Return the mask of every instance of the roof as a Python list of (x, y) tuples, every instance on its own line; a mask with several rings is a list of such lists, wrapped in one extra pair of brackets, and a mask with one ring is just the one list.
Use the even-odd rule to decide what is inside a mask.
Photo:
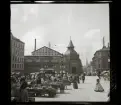
[(94, 55), (98, 52), (107, 51), (111, 50), (108, 48), (110, 47), (105, 47), (105, 46), (101, 49), (96, 51)]
[(45, 47), (58, 53), (61, 55), (64, 55), (59, 52), (55, 50), (45, 46), (44, 46), (40, 48), (32, 52), (32, 53), (37, 51)]
[(24, 42), (23, 42), (19, 39), (14, 36), (13, 36), (12, 32), (11, 35), (12, 39), (13, 39), (22, 43), (25, 44)]
[(74, 50), (74, 46), (72, 40), (70, 40), (69, 44), (67, 48), (68, 48), (64, 55), (78, 55), (76, 51)]
[(77, 52), (73, 49), (68, 49), (65, 53), (64, 55), (77, 55)]
[(72, 42), (72, 40), (70, 40), (68, 47), (69, 48), (74, 48), (74, 46)]

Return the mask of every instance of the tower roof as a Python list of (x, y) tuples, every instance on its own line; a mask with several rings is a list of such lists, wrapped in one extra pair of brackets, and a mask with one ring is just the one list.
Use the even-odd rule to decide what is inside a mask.
[(74, 48), (74, 46), (72, 40), (70, 40), (68, 47), (69, 48)]
[(69, 44), (67, 48), (68, 48), (64, 55), (78, 55), (76, 51), (74, 50), (74, 46), (71, 39), (70, 40)]

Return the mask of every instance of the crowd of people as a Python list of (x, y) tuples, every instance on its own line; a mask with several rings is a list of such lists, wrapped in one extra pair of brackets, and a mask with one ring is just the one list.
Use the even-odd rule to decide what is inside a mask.
[[(44, 84), (45, 86), (49, 86), (51, 87), (50, 83), (58, 83), (56, 82), (60, 83), (59, 89), (60, 87), (60, 93), (64, 93), (64, 90), (68, 88), (66, 87), (71, 84), (73, 84), (73, 88), (76, 89), (78, 89), (78, 84), (80, 84), (80, 81), (81, 79), (83, 84), (85, 81), (85, 73), (79, 75), (77, 74), (66, 74), (68, 73), (62, 74), (51, 74), (39, 73), (35, 73), (33, 74), (24, 75), (18, 74), (12, 74), (11, 77), (11, 97), (14, 97), (14, 99), (11, 100), (15, 101), (24, 102), (28, 102), (29, 97), (27, 89), (28, 86), (36, 86), (34, 85), (42, 86)], [(104, 90), (100, 82), (100, 78), (101, 80), (99, 73), (98, 75), (97, 74), (98, 78), (96, 81), (96, 86), (94, 90), (96, 92), (103, 92)], [(16, 96), (18, 98), (15, 98)]]
[(12, 74), (11, 77), (11, 97), (17, 97), (17, 99), (16, 100), (21, 102), (25, 102), (28, 101), (28, 92), (26, 88), (31, 85), (32, 86), (38, 85), (38, 83), (40, 87), (43, 84), (47, 86), (49, 86), (50, 83), (54, 83), (59, 82), (60, 84), (60, 93), (64, 93), (64, 90), (67, 89), (67, 85), (71, 84), (71, 83), (73, 84), (73, 88), (76, 89), (78, 89), (78, 84), (80, 83), (80, 79), (81, 79), (83, 84), (85, 79), (85, 74), (78, 75), (76, 74), (66, 74), (68, 73), (62, 74), (49, 74), (39, 73), (24, 75), (18, 74), (14, 73), (16, 74)]

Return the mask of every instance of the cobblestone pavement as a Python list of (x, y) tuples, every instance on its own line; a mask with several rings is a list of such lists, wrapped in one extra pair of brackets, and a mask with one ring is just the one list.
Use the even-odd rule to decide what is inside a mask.
[(78, 83), (78, 87), (80, 88), (76, 89), (73, 89), (72, 85), (67, 87), (69, 88), (67, 90), (66, 89), (64, 94), (56, 94), (58, 95), (54, 98), (37, 97), (35, 99), (36, 102), (43, 101), (84, 101), (88, 102), (86, 101), (91, 102), (106, 102), (108, 98), (107, 95), (110, 88), (110, 82), (108, 81), (103, 81), (105, 80), (101, 79), (101, 84), (103, 87), (105, 91), (103, 92), (95, 92), (94, 90), (96, 83), (96, 78), (98, 77), (94, 76), (86, 76), (85, 83), (81, 83), (83, 82), (81, 80), (79, 85)]

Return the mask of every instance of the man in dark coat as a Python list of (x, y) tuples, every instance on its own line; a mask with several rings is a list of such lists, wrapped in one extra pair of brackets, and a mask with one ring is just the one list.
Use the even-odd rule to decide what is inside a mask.
[(77, 81), (79, 85), (80, 82), (79, 75), (77, 75)]
[(84, 84), (85, 78), (85, 74), (83, 74), (82, 77), (82, 81)]

